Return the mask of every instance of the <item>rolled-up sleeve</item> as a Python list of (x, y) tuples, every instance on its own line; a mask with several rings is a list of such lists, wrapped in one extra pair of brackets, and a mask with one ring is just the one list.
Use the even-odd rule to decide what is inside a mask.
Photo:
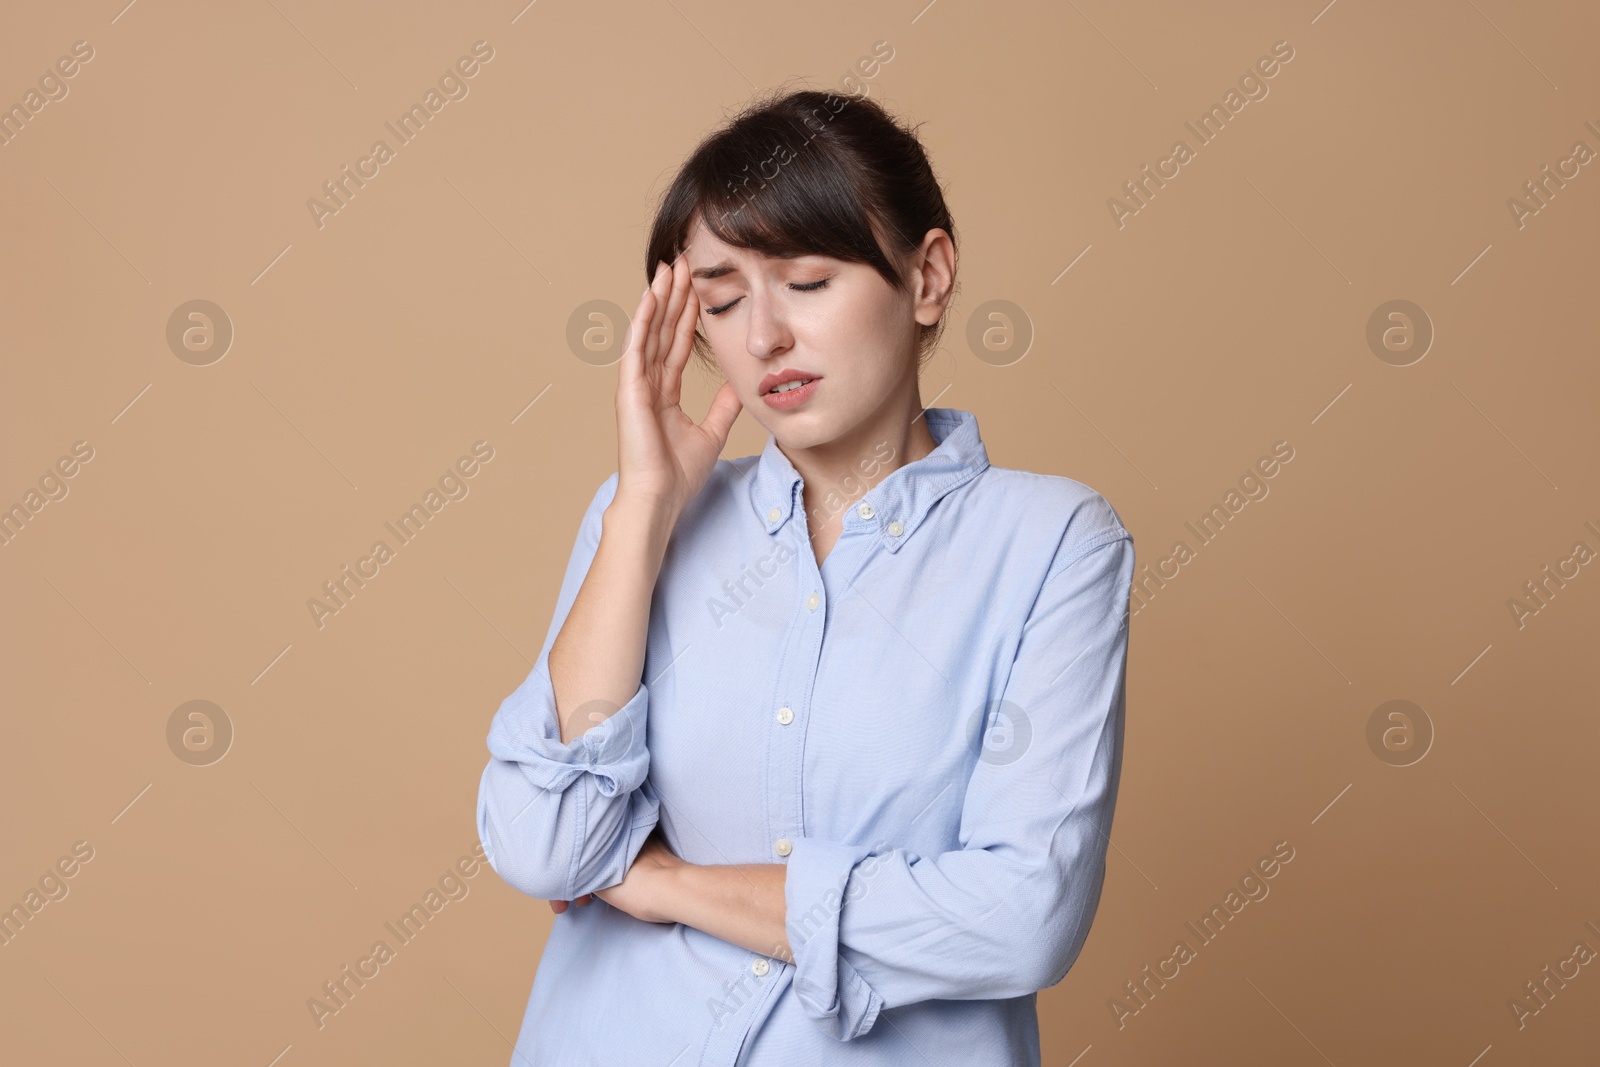
[(1119, 526), (1058, 551), (1025, 622), (1012, 668), (983, 728), (1004, 717), (1013, 744), (1003, 754), (983, 751), (966, 786), (957, 849), (927, 856), (886, 844), (847, 844), (803, 837), (793, 840), (785, 878), (786, 932), (794, 956), (796, 996), (810, 1017), (837, 1040), (847, 1041), (870, 1031), (882, 1009), (933, 999), (1003, 999), (1042, 990), (1062, 981), (1083, 946), (1100, 899), (1121, 763), (1130, 588), (1134, 569), (1133, 538)]
[(582, 520), (540, 656), (526, 678), (499, 706), (487, 736), (491, 758), (481, 777), (477, 809), (477, 831), (491, 867), (514, 888), (536, 898), (567, 900), (620, 883), (658, 819), (659, 806), (645, 782), (650, 763), (645, 737), (649, 692), (643, 680), (626, 705), (563, 745), (547, 658), (598, 550), (604, 511), (614, 497), (618, 476), (614, 473), (598, 488)]

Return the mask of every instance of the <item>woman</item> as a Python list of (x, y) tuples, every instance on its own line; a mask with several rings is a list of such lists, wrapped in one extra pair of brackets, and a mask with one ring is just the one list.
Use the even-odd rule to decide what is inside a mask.
[[(654, 276), (635, 313), (617, 388), (619, 463), (587, 507), (537, 665), (494, 715), (476, 818), (491, 866), (521, 892), (550, 901), (559, 914), (538, 968), (513, 1062), (539, 1065), (1039, 1065), (1036, 992), (1060, 981), (1080, 950), (1099, 900), (1120, 768), (1132, 539), (1104, 497), (1073, 479), (991, 466), (971, 412), (920, 405), (917, 372), (938, 338), (956, 275), (955, 228), (920, 143), (872, 101), (802, 90), (750, 108), (700, 145), (665, 194), (649, 240)], [(725, 379), (698, 426), (678, 405), (685, 364), (708, 350)], [(760, 456), (718, 458), (741, 409), (771, 433)]]

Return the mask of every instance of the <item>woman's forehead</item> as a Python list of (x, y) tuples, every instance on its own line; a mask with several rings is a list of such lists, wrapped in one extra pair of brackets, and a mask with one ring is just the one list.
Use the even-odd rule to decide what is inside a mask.
[(824, 262), (831, 258), (821, 254), (802, 254), (794, 256), (773, 256), (758, 251), (725, 245), (719, 242), (714, 246), (708, 242), (702, 245), (692, 245), (685, 250), (685, 256), (691, 267), (691, 279), (711, 280), (731, 274), (741, 274), (747, 271), (758, 273), (781, 264), (810, 261)]

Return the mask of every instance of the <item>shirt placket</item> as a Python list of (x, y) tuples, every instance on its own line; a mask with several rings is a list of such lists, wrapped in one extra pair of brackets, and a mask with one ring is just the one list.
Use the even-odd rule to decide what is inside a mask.
[(780, 534), (791, 539), (799, 566), (795, 590), (795, 620), (788, 633), (775, 694), (777, 698), (769, 730), (770, 775), (768, 802), (768, 837), (771, 843), (771, 862), (784, 863), (791, 852), (793, 839), (803, 834), (802, 781), (805, 734), (828, 614), (828, 595), (812, 549), (800, 484), (796, 483), (793, 515)]
[[(785, 529), (795, 540), (800, 569), (796, 590), (796, 624), (791, 627), (780, 674), (770, 751), (774, 754), (768, 806), (773, 862), (783, 862), (792, 850), (793, 838), (805, 835), (803, 762), (812, 701), (833, 603), (848, 582), (853, 581), (875, 542), (876, 528), (856, 526), (846, 522), (837, 542), (818, 568), (803, 507), (796, 506), (797, 517)], [(854, 512), (864, 519), (872, 518), (872, 508), (863, 501)]]
[[(802, 776), (805, 730), (827, 619), (827, 592), (812, 549), (801, 498), (801, 483), (795, 482), (791, 518), (776, 534), (791, 539), (799, 567), (795, 588), (795, 615), (776, 660), (773, 707), (767, 709), (768, 721), (766, 816), (765, 830), (771, 863), (784, 863), (792, 850), (793, 839), (803, 833)], [(724, 1067), (734, 1062), (754, 1025), (768, 1013), (773, 997), (780, 995), (792, 979), (792, 966), (778, 956), (751, 952), (744, 981), (754, 990), (727, 1026), (712, 1031), (700, 1061), (702, 1065)], [(767, 516), (770, 522), (782, 516), (775, 504)]]

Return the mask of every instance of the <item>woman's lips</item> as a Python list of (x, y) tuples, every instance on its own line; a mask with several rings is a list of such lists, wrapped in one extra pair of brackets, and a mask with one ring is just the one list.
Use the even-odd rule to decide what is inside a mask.
[(802, 386), (778, 392), (769, 392), (762, 394), (762, 398), (769, 407), (780, 410), (785, 410), (793, 408), (806, 402), (819, 386), (821, 379), (817, 378)]

